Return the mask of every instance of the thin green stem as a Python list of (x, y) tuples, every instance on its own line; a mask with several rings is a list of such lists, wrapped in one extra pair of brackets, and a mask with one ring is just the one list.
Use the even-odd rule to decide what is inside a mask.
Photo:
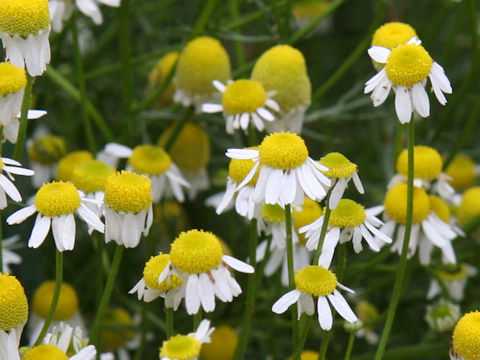
[(249, 258), (251, 266), (255, 269), (254, 273), (249, 275), (247, 286), (247, 297), (244, 312), (242, 328), (234, 355), (232, 360), (238, 360), (243, 359), (249, 338), (256, 295), (256, 272), (257, 268), (256, 259), (256, 250), (258, 241), (257, 226), (257, 222), (254, 218), (250, 225), (249, 248)]
[(181, 132), (184, 127), (188, 122), (194, 114), (194, 109), (193, 107), (189, 107), (186, 111), (181, 119), (176, 124), (166, 143), (165, 148), (164, 146), (165, 151), (169, 152), (173, 146), (178, 136)]
[(169, 339), (174, 333), (174, 313), (173, 308), (169, 308), (165, 307), (166, 325), (166, 338)]
[[(246, 64), (246, 58), (245, 51), (243, 43), (237, 40), (234, 43), (235, 52), (236, 56), (237, 64), (240, 67)], [(231, 0), (229, 1), (230, 9), (230, 13), (231, 17), (234, 22), (238, 20), (239, 18), (239, 0)], [(239, 27), (237, 33), (241, 35), (241, 27)]]
[(94, 241), (96, 245), (95, 254), (96, 252), (96, 265), (97, 263), (96, 276), (96, 304), (97, 308), (100, 304), (103, 291), (104, 272), (103, 259), (104, 245), (105, 245), (103, 237), (96, 231), (94, 234)]
[[(318, 360), (326, 360), (326, 355), (330, 340), (331, 336), (333, 330), (332, 329), (328, 331), (324, 331), (324, 335), (322, 338), (322, 339), (319, 352)], [(332, 310), (332, 315), (334, 318), (335, 314)]]
[[(119, 23), (120, 21), (119, 33), (120, 51), (121, 55), (122, 83), (123, 107), (125, 114), (129, 115), (131, 111), (131, 108), (134, 96), (133, 95), (133, 76), (131, 60), (131, 26), (130, 21), (131, 17), (130, 6), (130, 0), (122, 0), (119, 11)], [(128, 116), (126, 120), (130, 120)]]
[(413, 198), (414, 160), (414, 124), (412, 120), (407, 126), (408, 171), (407, 188), (407, 209), (405, 229), (402, 251), (395, 280), (392, 296), (388, 310), (387, 317), (375, 357), (375, 360), (383, 360), (385, 350), (393, 323), (398, 303), (401, 295), (407, 262), (407, 255), (409, 247), (413, 216)]
[(33, 346), (39, 345), (43, 340), (53, 319), (60, 295), (61, 286), (63, 281), (63, 253), (57, 250), (56, 251), (56, 269), (55, 284), (54, 291), (50, 308), (40, 333)]
[(202, 319), (202, 307), (200, 307), (198, 311), (193, 317), (193, 331), (195, 332), (197, 329)]
[(19, 161), (23, 151), (26, 135), (27, 130), (28, 114), (32, 93), (34, 78), (27, 73), (27, 83), (24, 92), (21, 108), (21, 112), (19, 129), (17, 139), (17, 141), (15, 145), (13, 159)]
[(344, 360), (350, 360), (354, 344), (355, 338), (355, 334), (350, 334), (348, 343), (346, 352), (345, 353)]
[(202, 33), (205, 28), (212, 13), (215, 9), (219, 2), (219, 0), (208, 0), (205, 4), (200, 15), (199, 16), (194, 26), (190, 36), (190, 40), (198, 36)]

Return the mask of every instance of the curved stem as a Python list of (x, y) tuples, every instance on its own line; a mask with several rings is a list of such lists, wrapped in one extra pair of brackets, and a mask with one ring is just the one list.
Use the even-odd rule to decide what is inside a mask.
[(202, 319), (202, 307), (200, 307), (198, 311), (193, 317), (193, 331), (194, 333), (197, 329)]
[(19, 130), (18, 132), (17, 141), (15, 145), (13, 159), (19, 161), (22, 155), (24, 145), (26, 136), (28, 117), (28, 111), (30, 104), (32, 93), (34, 78), (27, 73), (27, 83), (24, 92), (21, 108), (21, 112)]
[(344, 360), (350, 360), (352, 352), (355, 339), (355, 334), (350, 334), (348, 343), (347, 348), (345, 355)]

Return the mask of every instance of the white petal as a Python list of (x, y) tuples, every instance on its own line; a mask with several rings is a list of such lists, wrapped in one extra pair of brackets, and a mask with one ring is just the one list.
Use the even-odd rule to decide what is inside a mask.
[(213, 286), (207, 274), (201, 273), (199, 275), (198, 292), (202, 307), (205, 312), (210, 312), (214, 311), (215, 307), (215, 300)]
[(332, 211), (336, 208), (344, 193), (347, 185), (347, 181), (345, 178), (341, 178), (339, 179), (338, 179), (331, 192), (329, 200), (329, 207)]
[(280, 112), (280, 108), (278, 104), (275, 100), (271, 99), (267, 99), (266, 101), (266, 105), (273, 110), (277, 112)]
[(104, 234), (105, 226), (103, 223), (93, 211), (83, 204), (81, 204), (77, 211), (79, 215), (86, 223), (94, 228), (98, 231)]
[(29, 206), (21, 209), (10, 215), (6, 220), (9, 225), (18, 224), (22, 222), (26, 219), (34, 214), (37, 210), (34, 204)]
[(223, 93), (225, 91), (226, 87), (224, 84), (217, 80), (213, 80), (213, 82), (212, 83), (215, 88), (219, 91)]
[(320, 326), (323, 330), (327, 330), (327, 331), (331, 329), (333, 322), (333, 320), (331, 310), (326, 297), (324, 296), (319, 296), (317, 302), (317, 311), (318, 319)]
[(250, 265), (235, 258), (231, 256), (227, 255), (222, 255), (222, 260), (234, 269), (243, 273), (252, 273), (254, 272), (254, 268)]
[(272, 121), (275, 119), (274, 115), (264, 108), (262, 107), (261, 107), (256, 110), (256, 111), (262, 118), (268, 121)]
[(51, 221), (49, 217), (38, 214), (30, 237), (28, 243), (29, 247), (37, 248), (42, 244), (46, 237), (50, 229)]
[(274, 169), (270, 175), (266, 184), (265, 197), (265, 204), (276, 204), (279, 200), (281, 190), (281, 186), (283, 175), (283, 169)]
[(126, 146), (116, 143), (107, 143), (104, 150), (107, 153), (119, 158), (127, 158), (131, 156), (133, 151), (132, 150), (132, 149)]
[(421, 83), (416, 83), (412, 88), (412, 100), (413, 106), (417, 113), (422, 117), (428, 117), (430, 113), (430, 108), (429, 99), (424, 87)]
[(13, 183), (6, 177), (2, 174), (0, 172), (0, 186), (4, 189), (7, 194), (13, 201), (18, 202), (22, 200), (22, 198), (19, 192)]
[(409, 92), (407, 88), (403, 86), (399, 86), (396, 92), (395, 101), (395, 106), (396, 112), (400, 122), (403, 124), (410, 122), (412, 110), (411, 98)]
[(368, 53), (371, 58), (378, 63), (382, 64), (386, 63), (388, 58), (391, 53), (391, 50), (385, 47), (379, 46), (372, 46), (372, 47), (368, 49)]
[(295, 289), (295, 290), (290, 291), (285, 294), (278, 300), (274, 303), (272, 307), (272, 311), (275, 313), (280, 314), (284, 313), (290, 306), (296, 302), (297, 302), (300, 297), (301, 293), (300, 291)]
[(215, 113), (223, 111), (223, 105), (219, 104), (207, 103), (202, 105), (202, 111), (206, 113)]
[(190, 315), (198, 313), (200, 306), (200, 302), (198, 284), (199, 280), (196, 274), (191, 274), (188, 278), (186, 287), (185, 300), (185, 304), (187, 309), (187, 313)]
[(338, 290), (334, 290), (333, 294), (328, 295), (328, 298), (336, 310), (343, 318), (349, 322), (354, 322), (358, 320), (358, 319), (345, 299)]

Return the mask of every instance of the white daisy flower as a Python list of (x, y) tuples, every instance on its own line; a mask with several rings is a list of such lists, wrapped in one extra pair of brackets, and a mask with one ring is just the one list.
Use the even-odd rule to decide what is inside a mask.
[[(354, 251), (358, 253), (363, 250), (361, 242), (364, 238), (372, 251), (379, 252), (381, 246), (392, 241), (391, 237), (387, 235), (377, 228), (384, 224), (375, 216), (383, 211), (383, 207), (376, 207), (365, 210), (363, 206), (350, 199), (341, 199), (337, 207), (331, 211), (327, 233), (323, 244), (318, 264), (329, 269), (334, 253), (335, 249), (338, 243), (343, 243), (352, 240)], [(306, 244), (307, 249), (312, 250), (316, 250), (318, 245), (322, 227), (324, 222), (324, 214), (311, 224), (301, 227), (299, 232), (304, 233), (308, 240)]]
[(295, 273), (295, 283), (296, 289), (290, 291), (277, 300), (272, 307), (272, 311), (278, 314), (284, 313), (292, 304), (297, 303), (298, 309), (298, 320), (303, 312), (309, 315), (313, 315), (315, 311), (314, 297), (317, 297), (317, 314), (320, 327), (324, 330), (331, 330), (333, 323), (333, 318), (330, 307), (329, 302), (344, 319), (349, 322), (356, 322), (358, 319), (342, 295), (336, 288), (338, 287), (343, 290), (354, 293), (354, 291), (337, 282), (336, 275), (331, 271), (320, 266), (311, 265)]
[(452, 94), (452, 87), (441, 66), (432, 60), (428, 52), (420, 45), (420, 41), (416, 38), (412, 38), (407, 44), (400, 45), (392, 50), (385, 47), (377, 46), (371, 47), (368, 52), (372, 60), (384, 66), (376, 75), (366, 82), (364, 92), (371, 93), (371, 98), (375, 107), (381, 105), (386, 99), (392, 87), (395, 93), (395, 107), (398, 118), (402, 124), (410, 122), (413, 111), (425, 118), (430, 115), (430, 104), (425, 88), (428, 76), (432, 85), (433, 91), (440, 104), (445, 105), (447, 101), (443, 93)]
[(228, 266), (243, 273), (254, 273), (253, 267), (229, 255), (224, 255), (221, 243), (214, 234), (199, 230), (190, 230), (179, 235), (171, 245), (170, 259), (157, 280), (160, 284), (166, 279), (176, 273), (184, 283), (181, 287), (188, 314), (197, 314), (201, 306), (205, 312), (212, 312), (215, 308), (215, 296), (224, 302), (230, 302), (243, 291), (230, 272)]
[(226, 154), (229, 158), (244, 160), (249, 159), (253, 160), (255, 164), (251, 170), (238, 186), (238, 191), (252, 180), (261, 165), (254, 191), (254, 201), (260, 203), (277, 204), (283, 207), (287, 204), (300, 205), (304, 202), (305, 195), (315, 200), (320, 200), (325, 197), (327, 188), (331, 185), (331, 181), (321, 172), (329, 169), (309, 157), (307, 148), (302, 138), (292, 133), (275, 133), (265, 137), (258, 149), (228, 149)]
[(33, 214), (38, 213), (28, 243), (28, 247), (37, 248), (43, 243), (51, 228), (54, 240), (58, 251), (73, 250), (75, 242), (76, 227), (74, 217), (75, 212), (88, 224), (92, 226), (98, 231), (104, 233), (104, 225), (100, 220), (84, 203), (94, 201), (85, 198), (82, 192), (78, 191), (73, 184), (59, 181), (45, 184), (36, 192), (34, 204), (30, 205), (15, 212), (6, 219), (9, 225), (21, 223)]
[(271, 110), (279, 113), (280, 109), (278, 103), (271, 98), (276, 93), (272, 91), (267, 92), (262, 85), (263, 84), (253, 80), (241, 79), (234, 81), (229, 81), (226, 86), (218, 80), (212, 81), (215, 88), (222, 93), (222, 104), (213, 104), (211, 103), (203, 104), (202, 111), (208, 113), (212, 113), (223, 112), (226, 119), (226, 133), (233, 134), (235, 129), (241, 129), (247, 132), (250, 122), (259, 131), (263, 131), (265, 127), (264, 121), (272, 122), (276, 119)]
[(50, 61), (50, 46), (49, 42), (50, 26), (50, 21), (48, 5), (48, 0), (18, 0), (14, 1), (5, 1), (0, 4), (0, 38), (6, 51), (6, 60), (19, 67), (26, 68), (28, 73), (32, 76), (39, 76), (46, 70), (46, 66)]
[[(21, 115), (19, 112), (12, 120), (4, 124), (3, 125), (2, 142), (8, 141), (14, 144), (17, 142), (18, 132), (19, 132), (20, 120)], [(48, 113), (43, 110), (28, 110), (27, 115), (27, 120), (33, 120), (38, 119), (42, 117)]]
[(25, 70), (8, 62), (0, 63), (0, 76), (2, 80), (0, 83), (0, 123), (4, 126), (14, 120), (17, 115), (20, 111), (25, 87), (26, 87), (27, 81)]
[(427, 299), (431, 299), (440, 294), (442, 294), (444, 287), (448, 292), (448, 296), (453, 300), (459, 302), (463, 300), (465, 293), (465, 289), (468, 278), (477, 275), (478, 271), (473, 265), (462, 263), (457, 265), (449, 264), (439, 269), (434, 269), (434, 273), (436, 277), (431, 280), (427, 294)]
[(203, 343), (210, 343), (211, 339), (210, 336), (216, 328), (210, 327), (210, 320), (202, 320), (199, 325), (195, 333), (191, 333), (187, 335), (175, 335), (164, 341), (160, 349), (160, 360), (197, 360), (199, 357), (201, 349)]
[(72, 348), (74, 356), (69, 358), (70, 359), (80, 360), (95, 359), (96, 351), (94, 345), (90, 345), (84, 346), (89, 342), (83, 336), (82, 328), (75, 326), (73, 327), (68, 324), (61, 323), (57, 326), (52, 327), (52, 331), (46, 334), (42, 344), (52, 345), (66, 353)]
[[(2, 157), (0, 161), (0, 209), (3, 209), (7, 207), (7, 196), (11, 199), (16, 202), (22, 201), (21, 195), (13, 183), (15, 180), (12, 174), (18, 175), (29, 176), (34, 176), (34, 171), (20, 167), (21, 165), (20, 163), (14, 160), (7, 158)], [(4, 172), (7, 176), (3, 175)]]

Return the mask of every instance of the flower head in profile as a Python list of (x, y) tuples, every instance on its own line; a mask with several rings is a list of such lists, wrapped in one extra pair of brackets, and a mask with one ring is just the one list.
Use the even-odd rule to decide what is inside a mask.
[(89, 151), (83, 150), (77, 150), (69, 153), (62, 157), (58, 163), (57, 167), (57, 171), (56, 180), (67, 182), (72, 182), (74, 172), (77, 167), (84, 163), (93, 159), (93, 155)]
[[(7, 158), (0, 158), (0, 209), (4, 209), (7, 205), (7, 194), (10, 199), (16, 202), (22, 201), (22, 197), (21, 195), (13, 183), (14, 179), (13, 174), (17, 175), (30, 176), (34, 176), (34, 171), (20, 167), (21, 165), (20, 163), (14, 160)], [(7, 175), (6, 177), (4, 173)]]
[(418, 36), (415, 29), (408, 24), (400, 22), (389, 22), (379, 27), (374, 33), (372, 38), (371, 47), (376, 46), (384, 47), (392, 50), (399, 46), (407, 43), (413, 38)]
[(456, 304), (442, 298), (438, 301), (432, 304), (427, 305), (425, 319), (431, 329), (439, 332), (443, 332), (452, 330), (454, 326), (457, 322), (461, 316), (460, 307)]
[(213, 84), (217, 90), (222, 93), (222, 104), (203, 104), (202, 111), (209, 113), (223, 112), (226, 119), (226, 133), (233, 134), (235, 129), (241, 129), (246, 132), (251, 123), (259, 131), (263, 131), (265, 127), (264, 121), (270, 122), (275, 120), (275, 116), (271, 111), (280, 111), (278, 104), (271, 98), (275, 91), (267, 92), (264, 88), (261, 83), (253, 80), (243, 79), (229, 82), (225, 85), (219, 81), (214, 81)]
[(472, 311), (462, 316), (455, 326), (452, 337), (452, 341), (450, 351), (450, 360), (480, 360), (480, 312), (476, 311)]
[(324, 330), (331, 330), (333, 323), (333, 319), (330, 304), (334, 307), (337, 312), (348, 322), (353, 322), (357, 321), (357, 317), (348, 304), (345, 299), (337, 289), (337, 285), (340, 289), (354, 293), (352, 290), (338, 283), (336, 275), (329, 270), (321, 266), (311, 265), (295, 273), (295, 289), (282, 296), (272, 307), (272, 311), (278, 314), (284, 313), (292, 304), (297, 303), (298, 309), (298, 319), (304, 313), (312, 316), (315, 312), (315, 308), (314, 299), (317, 298), (317, 314), (320, 327)]
[(429, 288), (427, 292), (427, 299), (431, 299), (441, 294), (446, 290), (450, 298), (455, 301), (459, 302), (463, 300), (465, 295), (465, 289), (468, 279), (469, 278), (477, 275), (478, 271), (474, 266), (464, 263), (458, 264), (447, 264), (434, 268), (433, 272), (435, 277), (431, 280)]
[(376, 75), (366, 82), (364, 92), (371, 93), (371, 98), (375, 107), (381, 105), (386, 99), (392, 88), (395, 93), (395, 107), (398, 118), (402, 124), (410, 122), (413, 111), (425, 118), (430, 115), (430, 105), (428, 95), (425, 89), (426, 84), (429, 77), (436, 99), (443, 105), (447, 103), (444, 93), (451, 94), (452, 90), (450, 83), (444, 72), (443, 68), (431, 58), (428, 52), (420, 45), (418, 40), (414, 38), (406, 44), (398, 46), (392, 50), (381, 46), (374, 46), (367, 50), (372, 60), (384, 66)]

